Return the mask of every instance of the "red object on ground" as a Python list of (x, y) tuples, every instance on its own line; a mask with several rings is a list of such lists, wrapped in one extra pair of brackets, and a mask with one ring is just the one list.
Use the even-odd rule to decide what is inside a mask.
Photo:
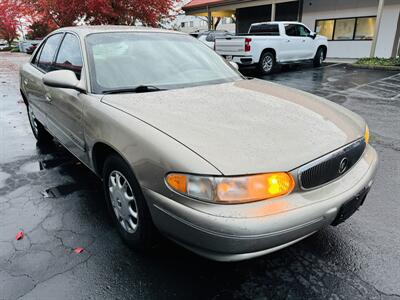
[(78, 247), (74, 249), (74, 253), (80, 254), (81, 253), (84, 251), (84, 248)]
[(16, 236), (16, 239), (17, 241), (23, 238), (24, 234), (23, 231), (19, 231)]

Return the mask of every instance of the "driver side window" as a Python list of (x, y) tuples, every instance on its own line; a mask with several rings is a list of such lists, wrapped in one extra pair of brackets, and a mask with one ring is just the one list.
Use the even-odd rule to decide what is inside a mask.
[(63, 34), (59, 33), (61, 34), (55, 34), (49, 37), (46, 41), (40, 54), (37, 65), (42, 71), (47, 72), (53, 71), (53, 61), (60, 42), (63, 35)]
[(298, 25), (299, 35), (299, 36), (306, 37), (310, 35), (310, 31), (305, 27), (301, 25)]
[(64, 38), (61, 45), (55, 62), (55, 66), (54, 66), (56, 70), (69, 70), (73, 71), (76, 75), (77, 79), (80, 80), (82, 67), (83, 65), (81, 51), (80, 47), (80, 43), (77, 37), (69, 33), (67, 33)]

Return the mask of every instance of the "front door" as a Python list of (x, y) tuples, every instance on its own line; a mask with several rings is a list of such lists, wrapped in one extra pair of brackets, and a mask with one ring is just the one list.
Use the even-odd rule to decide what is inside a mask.
[(302, 25), (293, 23), (288, 23), (284, 25), (286, 37), (283, 41), (287, 43), (288, 50), (287, 48), (287, 55), (286, 59), (292, 61), (310, 59), (312, 55), (311, 53), (313, 49), (313, 39), (309, 37), (310, 32), (307, 28)]
[[(82, 113), (83, 109), (83, 103), (81, 97), (81, 93), (75, 90), (69, 89), (46, 87), (48, 102), (47, 116), (49, 129), (65, 147), (79, 158), (84, 159), (85, 155), (84, 125)], [(53, 65), (53, 70), (69, 70), (74, 72), (78, 79), (80, 79), (82, 67), (82, 57), (80, 43), (78, 37), (67, 32), (64, 37)]]

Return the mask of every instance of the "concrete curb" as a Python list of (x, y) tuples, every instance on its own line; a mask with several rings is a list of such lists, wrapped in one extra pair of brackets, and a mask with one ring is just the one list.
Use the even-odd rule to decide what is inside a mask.
[(350, 66), (358, 68), (369, 69), (374, 70), (378, 70), (395, 71), (400, 71), (400, 66), (389, 66), (371, 65), (367, 65), (359, 64), (353, 63), (355, 64), (350, 64)]

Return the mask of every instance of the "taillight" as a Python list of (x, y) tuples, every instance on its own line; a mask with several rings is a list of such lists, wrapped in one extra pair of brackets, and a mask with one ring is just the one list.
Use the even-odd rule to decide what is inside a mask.
[(251, 49), (251, 47), (250, 42), (253, 40), (250, 38), (245, 38), (245, 52), (249, 52)]

